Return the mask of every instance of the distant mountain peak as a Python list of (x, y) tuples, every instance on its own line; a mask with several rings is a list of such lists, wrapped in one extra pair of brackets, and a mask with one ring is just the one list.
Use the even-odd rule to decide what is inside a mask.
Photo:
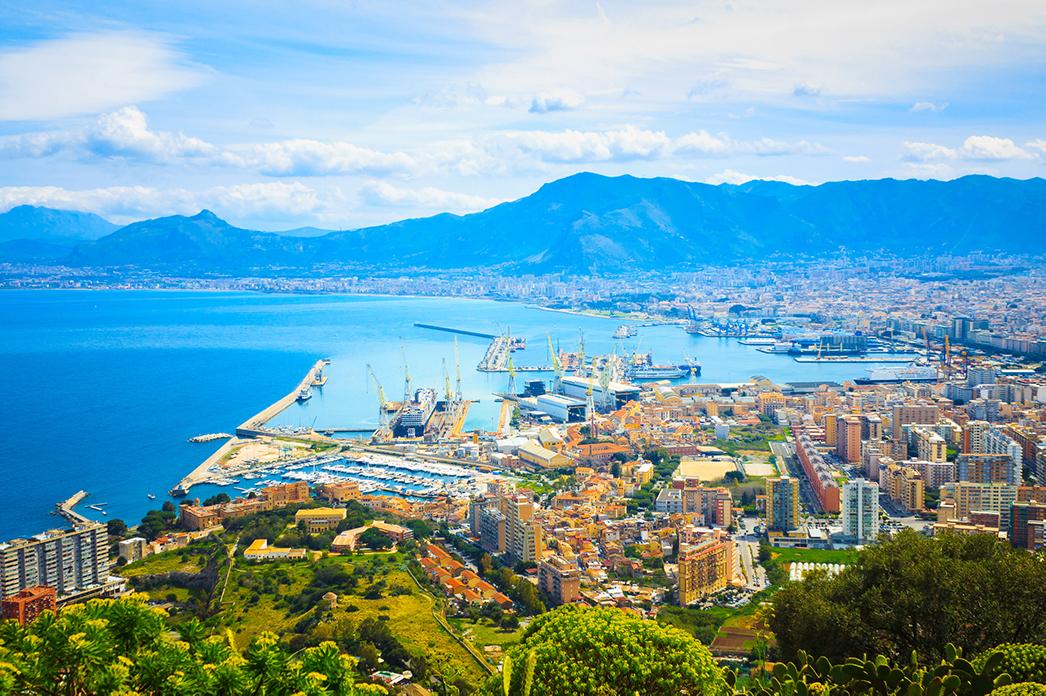
[(610, 177), (583, 172), (546, 184), (531, 195), (464, 216), (442, 214), (350, 231), (301, 230), (301, 235), (256, 232), (231, 225), (207, 209), (191, 217), (175, 216), (137, 222), (57, 260), (84, 267), (138, 266), (195, 272), (236, 274), (245, 270), (295, 269), (310, 273), (316, 265), (435, 269), (484, 267), (505, 272), (582, 274), (681, 269), (712, 265), (756, 263), (768, 258), (829, 256), (843, 249), (850, 253), (890, 253), (898, 256), (993, 251), (1046, 254), (1042, 223), (1046, 216), (1046, 181), (968, 177), (952, 181), (882, 180), (832, 182), (810, 187), (758, 180), (739, 185), (713, 185), (667, 178)]

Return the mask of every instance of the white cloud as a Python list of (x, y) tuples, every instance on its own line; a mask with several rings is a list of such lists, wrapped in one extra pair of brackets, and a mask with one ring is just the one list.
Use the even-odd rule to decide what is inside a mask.
[(534, 96), (530, 104), (529, 113), (542, 114), (557, 111), (564, 111), (578, 108), (584, 101), (583, 97), (575, 92), (567, 90), (559, 90), (550, 92), (542, 92)]
[(65, 152), (83, 157), (122, 158), (150, 162), (165, 162), (185, 158), (203, 158), (213, 156), (217, 150), (215, 146), (200, 139), (173, 132), (154, 131), (150, 129), (146, 115), (137, 106), (127, 106), (116, 111), (100, 115), (95, 122), (84, 128), (70, 130), (23, 134), (0, 138), (0, 154), (9, 157), (43, 157)]
[(713, 136), (706, 131), (702, 130), (683, 135), (675, 140), (675, 151), (679, 153), (716, 156), (720, 156), (728, 154), (731, 148), (731, 144), (728, 138)]
[(914, 103), (910, 109), (911, 112), (939, 112), (945, 110), (949, 105), (947, 102), (937, 103), (926, 101), (919, 101)]
[(670, 139), (664, 132), (640, 129), (633, 126), (627, 126), (621, 129), (604, 131), (584, 131), (568, 130), (556, 132), (548, 131), (518, 131), (505, 133), (499, 139), (501, 145), (516, 149), (521, 153), (548, 162), (566, 163), (652, 159), (666, 153), (671, 143)]
[(385, 181), (372, 180), (365, 183), (360, 190), (361, 197), (369, 204), (382, 207), (413, 208), (459, 213), (474, 212), (488, 208), (501, 201), (480, 196), (447, 191), (435, 187), (405, 188), (396, 186)]
[(333, 142), (299, 139), (246, 145), (230, 146), (221, 156), (221, 161), (232, 166), (254, 169), (271, 176), (315, 176), (337, 174), (385, 174), (409, 172), (417, 165), (412, 157), (402, 152), (387, 153), (346, 142)]
[(1038, 150), (1046, 155), (1046, 139), (1035, 139), (1025, 143), (1025, 147), (1033, 149)]
[(867, 163), (871, 161), (869, 157), (861, 155), (854, 156), (843, 156), (842, 159), (847, 162), (851, 163), (860, 164)]
[(63, 38), (46, 40), (0, 52), (0, 120), (50, 119), (100, 111), (131, 102), (146, 101), (192, 87), (200, 82), (205, 72), (201, 68), (188, 65), (167, 39), (155, 35), (132, 32), (108, 32), (92, 34), (74, 34)]
[(320, 212), (325, 206), (315, 191), (299, 182), (266, 182), (213, 187), (200, 191), (192, 191), (181, 188), (159, 188), (144, 186), (121, 186), (74, 190), (51, 186), (39, 187), (0, 187), (0, 209), (7, 209), (16, 205), (26, 204), (97, 213), (119, 223), (171, 214), (193, 214), (203, 208), (214, 209), (220, 216), (278, 218), (308, 215)]
[(903, 144), (904, 152), (901, 158), (911, 162), (922, 162), (934, 160), (951, 160), (956, 159), (957, 153), (955, 150), (938, 144), (913, 141), (905, 141)]
[(984, 135), (980, 136), (970, 136), (963, 142), (962, 153), (968, 159), (983, 161), (1023, 160), (1033, 159), (1034, 155), (1027, 152), (1014, 143), (1011, 139)]
[(617, 161), (653, 160), (674, 156), (721, 157), (738, 154), (769, 156), (789, 154), (819, 154), (827, 151), (823, 146), (805, 140), (793, 143), (766, 138), (748, 141), (731, 139), (727, 134), (713, 134), (703, 130), (686, 133), (674, 138), (661, 131), (647, 130), (630, 125), (622, 128), (603, 131), (514, 131), (503, 133), (492, 145), (492, 152), (499, 157), (531, 157), (541, 162), (556, 163), (575, 163)]
[(763, 176), (757, 176), (743, 173), (733, 169), (728, 169), (704, 179), (706, 183), (717, 185), (725, 183), (737, 185), (749, 182), (754, 180), (777, 181), (799, 186), (808, 185), (812, 185), (811, 182), (795, 177), (787, 175)]
[(822, 92), (822, 88), (819, 86), (806, 83), (802, 83), (793, 87), (792, 92), (794, 96), (801, 97), (815, 97), (820, 96)]
[(901, 175), (906, 178), (948, 180), (956, 178), (956, 171), (953, 166), (942, 162), (906, 162), (902, 168)]
[(100, 115), (94, 123), (79, 129), (8, 136), (0, 138), (0, 157), (45, 157), (65, 152), (84, 158), (127, 159), (145, 162), (167, 162), (187, 160), (254, 170), (270, 176), (315, 176), (337, 174), (387, 174), (410, 172), (416, 165), (414, 158), (402, 152), (388, 153), (340, 141), (291, 140), (229, 146), (222, 148), (200, 139), (175, 132), (150, 130), (146, 115), (135, 106), (127, 106), (116, 111)]
[(146, 115), (135, 106), (128, 106), (111, 113), (103, 114), (84, 136), (83, 145), (89, 152), (105, 157), (124, 157), (149, 161), (163, 161), (183, 158), (211, 156), (217, 148), (202, 140), (176, 133), (150, 131)]

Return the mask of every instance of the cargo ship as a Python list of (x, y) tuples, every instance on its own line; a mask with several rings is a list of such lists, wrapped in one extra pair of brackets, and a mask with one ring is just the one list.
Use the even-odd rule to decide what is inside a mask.
[(437, 399), (436, 392), (430, 388), (422, 388), (415, 391), (414, 400), (403, 404), (398, 413), (392, 425), (393, 437), (416, 438), (422, 437), (436, 407)]
[(935, 382), (938, 378), (937, 369), (931, 366), (923, 366), (912, 364), (902, 367), (880, 367), (869, 370), (867, 377), (854, 379), (855, 384), (861, 385), (910, 382)]
[(700, 375), (702, 368), (701, 363), (695, 359), (687, 356), (682, 363), (677, 366), (686, 374)]

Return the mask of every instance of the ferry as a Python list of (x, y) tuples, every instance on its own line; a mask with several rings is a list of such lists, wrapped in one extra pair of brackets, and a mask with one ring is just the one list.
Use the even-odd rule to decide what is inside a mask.
[(686, 376), (688, 372), (675, 365), (639, 365), (627, 369), (625, 374), (628, 379), (635, 380), (647, 380), (678, 379)]
[(297, 395), (297, 402), (304, 402), (312, 398), (311, 390), (307, 388), (303, 388)]
[(914, 363), (904, 367), (880, 367), (869, 370), (867, 377), (854, 379), (855, 384), (863, 385), (889, 383), (916, 382), (935, 382), (938, 378), (937, 368), (930, 366), (921, 366)]
[(629, 325), (619, 325), (613, 335), (613, 339), (625, 339), (633, 337), (637, 335), (637, 330), (633, 327)]

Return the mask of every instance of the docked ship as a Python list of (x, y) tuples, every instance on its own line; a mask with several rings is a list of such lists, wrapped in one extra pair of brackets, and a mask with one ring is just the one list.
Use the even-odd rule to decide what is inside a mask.
[(636, 365), (626, 368), (625, 377), (631, 380), (647, 380), (678, 379), (687, 376), (689, 369), (685, 371), (678, 366), (674, 365)]
[(683, 363), (679, 364), (678, 368), (688, 375), (692, 374), (695, 375), (700, 375), (702, 367), (700, 362), (695, 359), (690, 357), (686, 357)]
[(879, 367), (869, 370), (867, 377), (854, 379), (854, 383), (861, 385), (910, 382), (934, 382), (939, 378), (936, 367), (911, 364), (903, 367)]
[(637, 335), (637, 330), (633, 327), (629, 325), (620, 325), (613, 334), (613, 339), (625, 339), (633, 337)]
[(392, 424), (393, 437), (416, 438), (422, 437), (436, 407), (437, 397), (435, 390), (428, 388), (422, 388), (415, 391), (414, 400), (403, 404)]
[(304, 402), (312, 398), (312, 394), (310, 389), (306, 387), (299, 391), (297, 398), (297, 402)]

